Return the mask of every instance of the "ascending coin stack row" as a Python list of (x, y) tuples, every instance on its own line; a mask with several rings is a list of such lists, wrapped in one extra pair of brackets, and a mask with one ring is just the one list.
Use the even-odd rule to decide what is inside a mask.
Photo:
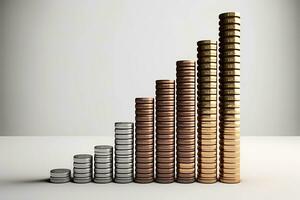
[(196, 109), (195, 100), (196, 96), (195, 79), (196, 72), (195, 67), (195, 62), (191, 60), (176, 61), (176, 83), (177, 89), (176, 93), (177, 107), (176, 106), (177, 127), (176, 132), (177, 130), (177, 182), (184, 183), (191, 183), (195, 181), (195, 147), (196, 113)]
[(133, 162), (134, 158), (133, 151), (133, 142), (134, 124), (131, 122), (116, 122), (115, 125), (115, 182), (120, 183), (128, 183), (133, 181), (133, 173), (134, 175), (133, 166)]
[(215, 183), (217, 180), (217, 45), (216, 41), (204, 40), (197, 43), (197, 55), (198, 61), (197, 59), (198, 70), (197, 68), (198, 86), (197, 95), (198, 97), (197, 101), (198, 113), (197, 119), (198, 123), (198, 168), (198, 172), (197, 181), (204, 183)]
[(142, 183), (151, 183), (154, 179), (154, 98), (150, 97), (143, 98), (135, 98), (135, 116), (136, 124), (135, 122), (136, 130), (136, 135), (135, 140), (136, 138), (135, 153), (135, 182)]
[(232, 13), (224, 13), (219, 16), (219, 38), (220, 46), (219, 50), (220, 54), (219, 66), (220, 72), (220, 105), (219, 103), (220, 111), (220, 122), (219, 124), (220, 138), (219, 142), (220, 146), (220, 171), (219, 178), (221, 182), (228, 183), (236, 183), (240, 182), (240, 15), (237, 13), (230, 12)]
[(78, 155), (74, 155), (73, 160), (73, 181), (76, 183), (87, 183), (92, 181), (92, 169), (93, 159), (92, 155), (86, 154), (76, 154)]
[(156, 182), (163, 183), (170, 183), (175, 181), (175, 80), (157, 80), (156, 83)]
[(107, 183), (112, 182), (113, 178), (113, 147), (109, 145), (98, 145), (94, 147), (94, 182), (99, 183)]

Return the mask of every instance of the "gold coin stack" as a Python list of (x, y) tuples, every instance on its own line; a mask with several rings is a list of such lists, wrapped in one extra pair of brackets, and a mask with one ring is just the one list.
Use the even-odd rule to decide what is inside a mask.
[(220, 46), (219, 50), (220, 54), (219, 66), (220, 72), (220, 105), (219, 103), (220, 111), (220, 121), (219, 126), (220, 134), (220, 138), (219, 142), (220, 146), (220, 160), (219, 181), (226, 183), (240, 183), (240, 14), (233, 12), (219, 14), (219, 38)]
[(182, 183), (191, 183), (195, 181), (195, 141), (196, 117), (195, 94), (196, 90), (195, 85), (196, 80), (195, 79), (195, 62), (191, 60), (182, 60), (176, 62), (176, 80), (177, 84), (176, 86), (177, 90), (176, 93), (177, 107), (176, 106), (177, 125), (177, 182)]
[(197, 55), (198, 59), (197, 63), (198, 67), (197, 72), (198, 81), (197, 100), (198, 114), (197, 118), (198, 124), (198, 152), (197, 156), (198, 160), (198, 172), (197, 181), (204, 183), (215, 183), (217, 180), (217, 42), (210, 40), (202, 40), (197, 43), (198, 48), (197, 49), (198, 53)]
[(175, 80), (157, 80), (156, 83), (156, 182), (161, 183), (169, 183), (174, 182), (175, 178)]
[(135, 156), (136, 160), (135, 165), (135, 182), (142, 183), (151, 183), (154, 179), (154, 98), (150, 97), (146, 97), (142, 98), (135, 98), (135, 111), (136, 117), (135, 115), (136, 124), (135, 122), (136, 127)]

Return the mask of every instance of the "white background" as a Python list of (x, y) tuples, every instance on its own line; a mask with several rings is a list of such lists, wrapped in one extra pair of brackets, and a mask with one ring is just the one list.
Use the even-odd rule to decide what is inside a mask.
[(25, 0), (1, 0), (0, 5), (0, 135), (86, 135), (111, 136), (113, 132), (113, 122), (118, 121), (134, 121), (134, 98), (140, 96), (154, 96), (154, 80), (164, 78), (175, 79), (175, 61), (181, 59), (196, 59), (196, 41), (204, 39), (217, 39), (218, 31), (218, 14), (227, 11), (237, 11), (241, 12), (242, 28), (241, 73), (242, 135), (297, 135), (300, 128), (299, 108), (300, 96), (299, 82), (300, 22), (300, 0), (248, 0), (240, 1), (218, 0), (186, 0), (178, 1), (170, 0), (132, 1), (116, 0), (110, 1), (72, 0)]

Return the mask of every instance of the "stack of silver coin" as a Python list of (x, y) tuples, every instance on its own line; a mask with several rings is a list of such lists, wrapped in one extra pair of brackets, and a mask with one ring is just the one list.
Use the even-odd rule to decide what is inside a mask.
[(134, 124), (131, 122), (116, 122), (115, 125), (115, 182), (118, 183), (128, 183), (133, 181), (134, 180), (133, 169), (133, 142)]
[(94, 182), (97, 183), (107, 183), (112, 182), (113, 178), (113, 147), (109, 145), (98, 145), (94, 147), (95, 156), (94, 154)]
[(56, 169), (52, 169), (50, 172), (50, 182), (55, 183), (65, 183), (70, 181), (71, 179), (71, 170), (69, 169), (60, 168)]
[(92, 181), (92, 155), (86, 154), (76, 154), (78, 155), (74, 155), (73, 160), (73, 181), (76, 183), (87, 183)]

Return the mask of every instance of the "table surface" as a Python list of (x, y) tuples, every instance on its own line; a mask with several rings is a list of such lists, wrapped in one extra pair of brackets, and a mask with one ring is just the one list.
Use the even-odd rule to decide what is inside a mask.
[(139, 184), (135, 183), (125, 184), (118, 184), (114, 183), (104, 184), (97, 184), (93, 183), (83, 184), (68, 183), (66, 184), (52, 184), (47, 182), (50, 169), (63, 167), (71, 169), (73, 155), (79, 153), (88, 153), (93, 154), (93, 146), (99, 144), (113, 144), (113, 138), (107, 137), (0, 137), (0, 199), (6, 200), (15, 199), (29, 200), (66, 199), (78, 200), (84, 199), (174, 199), (228, 199), (232, 200), (237, 199), (268, 199), (272, 200), (281, 199), (296, 199), (299, 194), (300, 166), (300, 161), (298, 153), (300, 153), (300, 137), (241, 137), (241, 183), (233, 185), (218, 183), (209, 185), (197, 183), (189, 184), (181, 184), (177, 183), (167, 184), (160, 184), (156, 183), (146, 184)]

